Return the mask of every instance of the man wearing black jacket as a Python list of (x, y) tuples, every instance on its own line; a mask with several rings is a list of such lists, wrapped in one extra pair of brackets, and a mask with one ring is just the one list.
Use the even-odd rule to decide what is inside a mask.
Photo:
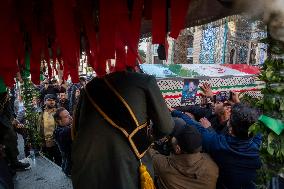
[(10, 166), (13, 170), (18, 171), (26, 170), (31, 168), (29, 163), (23, 163), (19, 161), (17, 157), (19, 153), (17, 146), (17, 135), (15, 131), (14, 130), (12, 122), (15, 120), (15, 116), (10, 101), (9, 96), (7, 92), (3, 92), (5, 93), (0, 93), (0, 144), (4, 145), (5, 147), (5, 152), (6, 158), (10, 164)]
[(54, 81), (47, 81), (44, 83), (44, 87), (40, 90), (40, 97), (42, 104), (43, 104), (45, 96), (48, 94), (53, 94), (51, 95), (57, 96), (58, 93), (62, 93), (66, 92), (66, 89), (60, 85), (59, 86), (56, 80), (52, 80)]
[(63, 107), (64, 108), (69, 112), (70, 112), (69, 109), (69, 101), (67, 97), (67, 94), (65, 93), (60, 93), (59, 96), (59, 104), (58, 102), (59, 106), (59, 107)]
[(54, 118), (56, 122), (57, 126), (54, 131), (54, 137), (57, 145), (60, 151), (62, 158), (62, 163), (61, 168), (62, 166), (62, 171), (68, 176), (72, 175), (71, 174), (71, 146), (72, 142), (71, 135), (71, 128), (72, 118), (69, 113), (65, 108), (60, 108), (58, 109), (57, 109), (54, 115)]

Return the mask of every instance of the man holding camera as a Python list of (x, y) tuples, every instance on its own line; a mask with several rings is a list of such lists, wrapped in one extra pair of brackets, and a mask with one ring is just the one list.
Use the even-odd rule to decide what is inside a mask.
[(183, 120), (179, 118), (174, 118), (175, 124), (172, 138), (168, 141), (170, 144), (172, 153), (168, 156), (163, 155), (156, 151), (150, 148), (150, 153), (152, 157), (153, 161), (154, 170), (157, 177), (157, 184), (160, 189), (176, 189), (180, 188), (203, 189), (215, 189), (217, 180), (219, 174), (217, 165), (215, 163), (208, 154), (201, 153), (202, 147), (202, 137), (196, 128), (190, 126), (186, 124)]

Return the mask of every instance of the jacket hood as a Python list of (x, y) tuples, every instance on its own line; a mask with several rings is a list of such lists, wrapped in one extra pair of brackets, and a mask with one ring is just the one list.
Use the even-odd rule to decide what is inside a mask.
[(249, 139), (243, 140), (240, 139), (236, 137), (228, 136), (226, 138), (229, 151), (230, 151), (235, 154), (248, 157), (259, 157), (259, 152), (262, 140), (262, 138), (261, 134), (258, 134), (253, 137)]

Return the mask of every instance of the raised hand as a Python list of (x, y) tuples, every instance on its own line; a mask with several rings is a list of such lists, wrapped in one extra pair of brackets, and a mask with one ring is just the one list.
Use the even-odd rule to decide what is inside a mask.
[(233, 103), (240, 103), (239, 94), (240, 93), (231, 91), (232, 95), (231, 100)]
[(214, 95), (210, 85), (211, 84), (205, 83), (201, 86), (202, 92), (203, 90), (203, 95), (207, 97), (213, 97)]

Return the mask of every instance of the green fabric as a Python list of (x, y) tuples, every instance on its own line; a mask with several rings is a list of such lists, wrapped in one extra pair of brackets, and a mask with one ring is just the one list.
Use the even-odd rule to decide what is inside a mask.
[(30, 75), (30, 57), (29, 53), (26, 53), (25, 58), (25, 69), (23, 71), (22, 75), (23, 79), (25, 79), (29, 77)]
[(182, 65), (175, 64), (172, 64), (168, 65), (164, 65), (162, 66), (167, 68), (168, 67), (170, 71), (171, 71), (179, 76), (184, 77), (193, 77), (200, 76), (199, 73), (196, 72), (196, 71), (183, 68), (182, 69)]
[(159, 90), (163, 93), (167, 93), (172, 92), (170, 93), (182, 92), (182, 89), (175, 89), (171, 90)]
[(7, 88), (2, 78), (0, 78), (0, 93), (6, 92), (7, 90)]
[(264, 124), (278, 135), (282, 134), (281, 133), (284, 129), (284, 123), (280, 120), (276, 119), (263, 115), (261, 115), (259, 119), (259, 121), (263, 122)]
[(257, 87), (259, 85), (255, 84), (250, 84), (246, 85), (240, 85), (226, 86), (215, 87), (211, 87), (212, 90), (224, 89), (239, 88), (253, 87)]
[[(239, 88), (252, 87), (256, 87), (259, 85), (255, 84), (250, 84), (248, 85), (240, 85), (228, 86), (212, 87), (211, 88), (212, 90), (227, 89), (234, 89)], [(180, 92), (183, 90), (181, 89), (174, 89), (172, 90), (161, 90), (162, 93), (171, 92)]]

